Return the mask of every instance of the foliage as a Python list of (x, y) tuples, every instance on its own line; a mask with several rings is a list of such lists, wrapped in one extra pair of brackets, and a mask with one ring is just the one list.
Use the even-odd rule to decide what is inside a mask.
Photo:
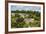
[[(40, 27), (40, 12), (39, 11), (35, 11), (27, 10), (28, 11), (24, 10), (17, 10), (15, 11), (11, 11), (11, 14), (14, 13), (15, 16), (11, 15), (11, 26), (13, 28), (20, 28), (31, 27)], [(33, 22), (29, 22), (28, 24), (23, 20), (26, 18), (31, 18), (35, 20)], [(21, 18), (21, 14), (20, 16), (19, 13), (24, 14), (22, 13), (27, 14), (29, 15), (27, 17), (25, 14), (24, 19), (22, 16)]]

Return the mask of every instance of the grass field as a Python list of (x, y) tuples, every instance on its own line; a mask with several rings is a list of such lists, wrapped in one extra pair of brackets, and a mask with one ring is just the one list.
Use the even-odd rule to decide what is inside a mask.
[(40, 27), (40, 12), (38, 11), (33, 11), (29, 10), (25, 11), (27, 10), (23, 10), (19, 11), (21, 10), (17, 10), (15, 11), (11, 11), (11, 28), (22, 28), (35, 27)]

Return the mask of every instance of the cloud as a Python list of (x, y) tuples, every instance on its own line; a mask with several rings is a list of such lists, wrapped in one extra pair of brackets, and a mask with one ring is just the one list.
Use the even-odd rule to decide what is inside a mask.
[(16, 5), (12, 5), (11, 8), (12, 11), (19, 10), (29, 10), (40, 11), (41, 9), (41, 7), (39, 6), (26, 6)]

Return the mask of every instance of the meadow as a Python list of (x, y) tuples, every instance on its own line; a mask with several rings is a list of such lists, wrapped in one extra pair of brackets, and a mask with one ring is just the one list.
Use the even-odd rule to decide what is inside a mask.
[(11, 11), (11, 28), (22, 28), (35, 27), (40, 27), (40, 18), (41, 20), (40, 16), (40, 12), (38, 11), (26, 10), (14, 10), (16, 11)]

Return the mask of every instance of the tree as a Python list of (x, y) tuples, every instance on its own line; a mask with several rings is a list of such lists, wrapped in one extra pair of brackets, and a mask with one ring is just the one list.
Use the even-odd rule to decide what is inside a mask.
[(14, 16), (19, 18), (21, 16), (18, 14), (14, 14), (16, 15)]
[(24, 20), (24, 18), (18, 18), (17, 17), (16, 22), (23, 22)]

